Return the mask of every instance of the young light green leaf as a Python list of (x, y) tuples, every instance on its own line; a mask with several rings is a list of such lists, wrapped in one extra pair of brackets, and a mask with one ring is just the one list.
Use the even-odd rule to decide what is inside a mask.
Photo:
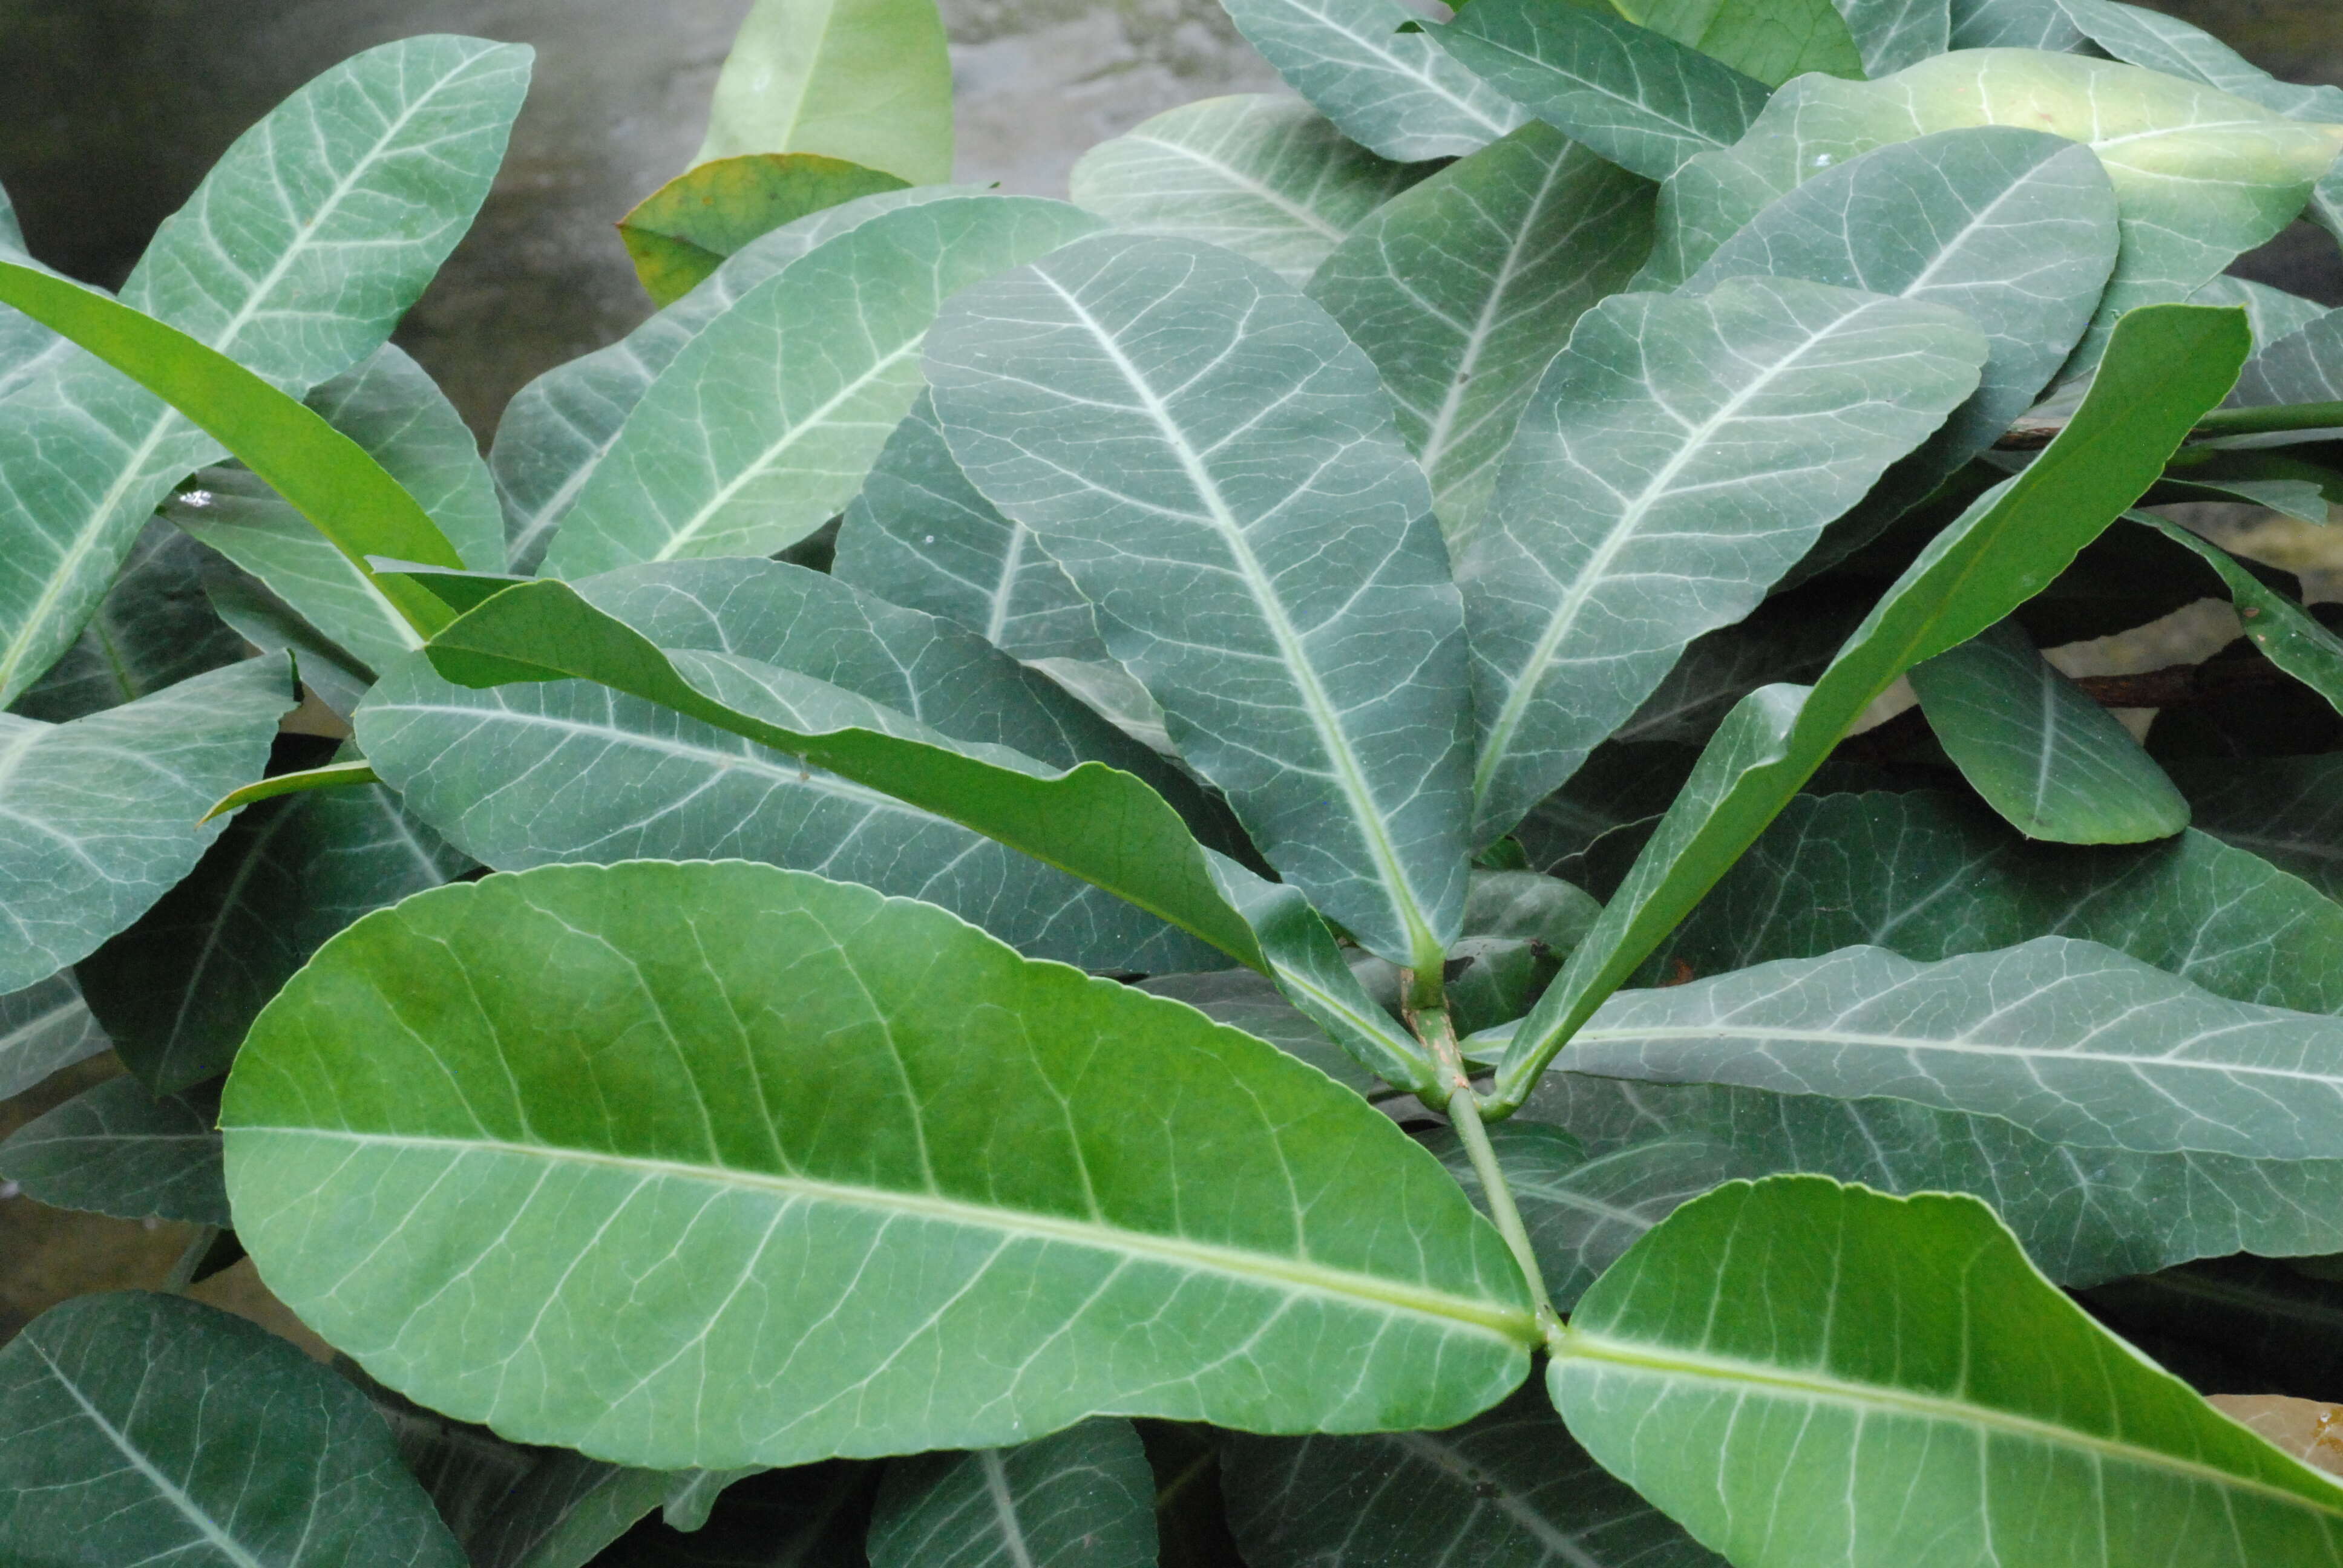
[(2328, 85), (2310, 86), (2281, 82), (2246, 60), (2208, 34), (2177, 16), (2111, 0), (2056, 0), (2060, 7), (2086, 36), (2116, 58), (2170, 75), (2204, 84), (2293, 118), (2329, 123), (2343, 122), (2343, 88)]
[(1829, 0), (1612, 0), (1613, 8), (1630, 21), (1692, 48), (1772, 87), (1809, 71), (1860, 79), (1865, 75), (1863, 56), (1845, 20)]
[(1443, 50), (1548, 123), (1614, 164), (1652, 179), (1664, 180), (1694, 156), (1734, 145), (1747, 131), (1770, 96), (1766, 85), (1680, 44), (1601, 10), (1535, 0), (1476, 0), (1446, 26), (1427, 28)]
[(2027, 838), (2075, 844), (2135, 843), (2168, 837), (2189, 825), (2188, 803), (2120, 721), (2043, 658), (2021, 628), (2006, 620), (1970, 641), (1913, 668), (1909, 677), (1932, 730), (1972, 787)]
[(1649, 249), (1652, 186), (1601, 160), (1542, 122), (1532, 122), (1380, 206), (1322, 262), (1306, 288), (1375, 363), (1393, 404), (1401, 436), (1426, 471), (1453, 556), (1461, 554), (1494, 479), (1496, 466), (1538, 378), (1585, 310), (1623, 286)]
[(162, 1219), (224, 1228), (230, 1223), (222, 1173), (220, 1137), (215, 1127), (216, 1096), (153, 1096), (133, 1077), (108, 1080), (28, 1122), (0, 1144), (0, 1175), (48, 1206), (136, 1220)]
[(879, 1493), (869, 1537), (870, 1568), (1153, 1568), (1158, 1560), (1154, 1479), (1136, 1430), (1125, 1420), (1101, 1417), (1015, 1447), (905, 1457), (890, 1462)]
[(275, 991), (333, 934), (366, 912), (471, 871), (474, 862), (445, 843), (380, 783), (367, 783), (291, 795), (239, 813), (192, 871), (138, 920), (80, 962), (77, 971), (87, 1001), (128, 1067), (156, 1093), (175, 1093), (225, 1071), (250, 1023)]
[(840, 523), (831, 575), (878, 598), (955, 622), (1021, 660), (1107, 661), (1091, 607), (1025, 527), (1002, 516), (968, 480), (952, 457), (924, 387), (908, 416), (891, 435)]
[(1821, 959), (1784, 960), (1707, 980), (1614, 996), (1572, 1041), (1572, 1070), (1656, 1082), (1715, 1082), (1845, 1099), (1887, 1096), (1965, 1112), (2001, 1116), (2056, 1144), (2149, 1152), (2198, 1151), (2266, 1159), (2343, 1159), (2343, 1021), (2224, 1000), (2097, 944), (2046, 936), (2015, 948), (1921, 965), (1878, 948), (1851, 948)]
[(1986, 494), (1931, 544), (1890, 588), (1811, 690), (1778, 686), (1755, 691), (1730, 714), (1595, 929), (1521, 1027), (1498, 1078), (1496, 1105), (1517, 1104), (1550, 1057), (1684, 918), (1781, 809), (1866, 707), (1905, 669), (1986, 629), (2048, 582), (2152, 482), (2199, 416), (2227, 392), (2249, 345), (2242, 315), (2180, 305), (2135, 310), (2117, 327), (2098, 374), (2070, 422), (2026, 471)]
[(1569, 1435), (1541, 1392), (1532, 1388), (1462, 1426), (1447, 1431), (1283, 1438), (1230, 1433), (1223, 1440), (1222, 1482), (1232, 1529), (1251, 1568), (1403, 1568), (1415, 1564), (1470, 1563), (1476, 1568), (1723, 1568), (1723, 1563), (1594, 1462)]
[(110, 1043), (86, 1008), (70, 971), (61, 971), (34, 984), (0, 996), (0, 1099), (12, 1098), (58, 1070), (106, 1050)]
[(1071, 200), (1113, 221), (1119, 229), (1202, 239), (1240, 252), (1299, 286), (1372, 211), (1425, 176), (1422, 166), (1389, 162), (1353, 142), (1306, 105), (1277, 95), (1243, 95), (1202, 100), (1161, 114), (1083, 154), (1071, 176)]
[[(588, 679), (796, 758), (805, 782), (816, 768), (952, 821), (1100, 887), (1258, 968), (1265, 965), (1250, 928), (1216, 887), (1204, 852), (1176, 812), (1138, 778), (1091, 760), (1061, 773), (1002, 747), (960, 742), (836, 685), (732, 656), (685, 650), (671, 657), (563, 584), (542, 582), (517, 586), (460, 618), (427, 650), (440, 676), (479, 689), (516, 682)], [(378, 765), (412, 782), (381, 741), (369, 735), (360, 741)], [(467, 837), (441, 814), (435, 819), (461, 845)], [(457, 799), (477, 803), (480, 792), (459, 787)]]
[(941, 15), (929, 0), (755, 0), (717, 80), (708, 135), (693, 164), (753, 153), (813, 153), (883, 171), (915, 186), (950, 179), (954, 154), (950, 66)]
[(649, 387), (684, 346), (751, 288), (824, 241), (873, 217), (907, 206), (973, 194), (966, 188), (931, 186), (862, 197), (811, 215), (751, 241), (720, 265), (706, 282), (617, 342), (548, 370), (518, 392), (501, 415), (489, 459), (506, 516), (508, 559), (515, 570), (535, 571), (557, 529)]
[[(371, 670), (422, 643), (422, 633), (396, 598), (401, 588), (377, 584), (366, 566), (321, 533), (303, 513), (256, 475), (237, 466), (203, 469), (161, 508), (168, 519), (257, 578), (307, 622)], [(306, 405), (373, 459), (423, 511), (455, 554), (407, 558), (491, 571), (504, 565), (502, 518), (492, 479), (461, 417), (421, 367), (397, 347), (387, 345), (356, 367), (310, 391)], [(418, 536), (352, 538), (363, 554), (397, 556), (401, 548), (429, 545)]]
[(2196, 826), (2205, 833), (2251, 853), (2308, 881), (2332, 899), (2343, 899), (2343, 756), (2182, 759), (2167, 764), (2167, 770), (2192, 807)]
[(1992, 49), (1943, 55), (1875, 83), (1852, 83), (1817, 75), (1784, 88), (1736, 146), (1687, 162), (1662, 193), (1659, 244), (1643, 282), (1664, 287), (1691, 276), (1715, 249), (1771, 202), (1820, 172), (1875, 148), (1943, 130), (2014, 124), (2086, 144), (2104, 166), (2117, 195), (2123, 244), (2112, 278), (2073, 366), (2094, 362), (2117, 317), (2144, 304), (2186, 299), (2242, 253), (2270, 238), (2299, 212), (2313, 182), (2343, 147), (2343, 127), (2290, 120), (2227, 94), (2124, 64), (2026, 50)]
[(1674, 1514), (1693, 1534), (1747, 1568), (1808, 1568), (1818, 1561), (1901, 1568), (1957, 1539), (1969, 1557), (1981, 1545), (2006, 1563), (2184, 1561), (2217, 1568), (2343, 1563), (2343, 1488), (2242, 1429), (2095, 1323), (2042, 1277), (1985, 1205), (1966, 1196), (1891, 1198), (1819, 1177), (1730, 1185), (1680, 1210), (1624, 1257), (1585, 1297), (1554, 1346), (1547, 1386), (1567, 1425), (1600, 1462)]
[(2324, 312), (2284, 337), (2267, 344), (2247, 363), (2230, 401), (2233, 406), (2254, 407), (2284, 404), (2332, 402), (2343, 398), (2343, 310)]
[(2217, 573), (2235, 601), (2247, 639), (2272, 662), (2318, 693), (2343, 712), (2343, 641), (2301, 605), (2268, 586), (2227, 552), (2176, 524), (2147, 513), (2132, 513), (2133, 519), (2155, 528), (2204, 559)]
[(270, 776), (232, 790), (211, 808), (201, 820), (206, 822), (234, 812), (243, 807), (282, 796), (317, 789), (371, 785), (380, 781), (371, 766), (363, 761), (333, 762), (317, 768)]
[[(1192, 240), (1110, 235), (1082, 242), (960, 296), (932, 333), (926, 365), (939, 417), (969, 479), (1005, 513), (1031, 528), (1102, 617), (1110, 650), (1161, 702), (1181, 756), (1224, 792), (1267, 860), (1364, 946), (1395, 961), (1436, 967), (1463, 904), (1468, 755), (1463, 618), (1422, 472), (1405, 454), (1373, 367), (1324, 312), (1257, 264)], [(1184, 323), (1176, 337), (1156, 329), (1168, 315)]]
[(655, 305), (665, 308), (683, 297), (716, 271), (724, 259), (758, 236), (809, 214), (865, 196), (904, 189), (908, 182), (892, 175), (820, 154), (768, 152), (719, 158), (688, 170), (638, 204), (618, 226), (638, 275)]
[(1944, 53), (1950, 47), (1951, 15), (1947, 0), (1836, 0), (1861, 54), (1864, 75), (1875, 78)]
[(1796, 797), (1635, 978), (1649, 986), (1688, 974), (1705, 978), (1785, 958), (1816, 958), (1841, 948), (1875, 943), (1922, 962), (2007, 947), (2049, 934), (2098, 942), (2229, 999), (2318, 1013), (2343, 1013), (2343, 911), (2308, 885), (2256, 857), (2197, 830), (2138, 849), (2080, 849), (2027, 842), (1968, 799), (1927, 791)]
[(2012, 47), (2068, 53), (2087, 49), (2088, 42), (2073, 24), (2056, 0), (1950, 0), (1950, 48), (1956, 50)]
[(1474, 843), (1505, 833), (1649, 697), (1691, 639), (1748, 614), (1824, 528), (1976, 390), (1988, 346), (1954, 310), (1794, 279), (1731, 279), (1699, 297), (1619, 295), (1589, 312), (1536, 388), (1502, 466), (1487, 520), (1458, 569), (1473, 644), (1478, 739)]
[[(488, 186), (526, 84), (528, 50), (453, 37), (424, 35), (365, 52), (313, 81), (228, 150), (185, 209), (166, 222), (121, 293), (128, 316), (54, 277), (36, 284), (7, 270), (9, 304), (37, 295), (82, 322), (131, 334), (143, 364), (155, 355), (199, 379), (179, 389), (208, 418), (225, 418), (254, 402), (234, 365), (297, 393), (341, 372), (379, 346), (460, 236)], [(143, 388), (97, 359), (75, 353), (9, 400), (17, 417), (0, 441), (0, 467), (9, 477), (0, 506), (0, 705), (25, 690), (70, 646), (156, 505), (183, 476), (234, 447), (222, 430), (201, 431), (151, 387)], [(222, 371), (204, 350), (234, 362)], [(363, 489), (336, 503), (344, 514)], [(169, 329), (195, 340), (190, 354)], [(142, 329), (139, 313), (161, 325)]]
[[(1523, 1284), (1495, 1232), (1394, 1125), (1312, 1070), (1178, 1005), (1016, 954), (939, 910), (769, 866), (636, 862), (611, 868), (555, 867), (434, 890), (354, 925), (294, 980), (258, 1021), (230, 1080), (222, 1116), (237, 1230), (276, 1292), (391, 1387), (512, 1435), (655, 1467), (792, 1464), (825, 1455), (999, 1444), (1105, 1408), (1233, 1425), (1339, 1430), (1454, 1422), (1503, 1396), (1523, 1374), (1532, 1330)], [(1129, 1313), (1172, 1312), (1182, 1332), (1152, 1347), (1130, 1339)], [(419, 996), (435, 998), (427, 1035), (407, 1021)]]
[(0, 714), (0, 994), (29, 986), (87, 955), (106, 939), (129, 925), (192, 869), (220, 829), (195, 825), (207, 807), (228, 789), (261, 772), (279, 719), (294, 703), (288, 669), (276, 658), (247, 660), (192, 678), (146, 698), (60, 726)]
[(308, 1568), (465, 1568), (465, 1555), (401, 1463), (390, 1432), (361, 1392), (283, 1340), (239, 1318), (181, 1297), (127, 1292), (78, 1297), (44, 1313), (0, 1352), (0, 1553), (15, 1563), (176, 1563)]
[(1102, 221), (1065, 204), (1031, 197), (990, 196), (924, 203), (874, 217), (830, 239), (750, 290), (682, 348), (643, 396), (568, 515), (544, 562), (548, 574), (575, 578), (637, 562), (696, 557), (769, 555), (814, 531), (846, 505), (918, 392), (920, 345), (943, 300), (960, 289), (1099, 229)]
[(1293, 88), (1351, 139), (1383, 157), (1403, 163), (1467, 155), (1506, 133), (1528, 117), (1506, 95), (1443, 52), (1432, 40), (1408, 27), (1421, 19), (1398, 0), (1232, 0), (1223, 7), (1242, 35)]
[(205, 548), (157, 519), (148, 523), (77, 640), (36, 684), (13, 705), (12, 711), (27, 718), (62, 723), (138, 699), (194, 675), (236, 661), (248, 653), (240, 638), (217, 617), (204, 590)]

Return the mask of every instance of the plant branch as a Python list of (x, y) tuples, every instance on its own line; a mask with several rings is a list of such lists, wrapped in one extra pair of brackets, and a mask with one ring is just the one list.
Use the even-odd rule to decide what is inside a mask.
[(159, 1288), (166, 1294), (183, 1293), (190, 1287), (199, 1268), (223, 1232), (220, 1227), (206, 1225), (197, 1228), (187, 1245)]
[[(2343, 427), (2343, 401), (2333, 401), (2215, 409), (2201, 417), (2189, 433), (2192, 439)], [(2042, 424), (2014, 427), (1994, 444), (2000, 450), (2034, 450), (2046, 447), (2065, 427), (2063, 424)]]

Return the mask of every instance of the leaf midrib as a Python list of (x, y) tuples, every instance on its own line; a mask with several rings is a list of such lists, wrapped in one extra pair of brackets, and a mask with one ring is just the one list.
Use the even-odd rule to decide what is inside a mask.
[(1126, 1229), (1100, 1219), (1085, 1221), (1026, 1211), (988, 1207), (939, 1194), (853, 1186), (816, 1178), (499, 1140), (238, 1123), (226, 1129), (233, 1137), (287, 1137), (398, 1150), (442, 1150), (456, 1155), (481, 1154), (616, 1170), (650, 1180), (676, 1180), (731, 1186), (789, 1200), (860, 1208), (1111, 1252), (1136, 1255), (1190, 1269), (1340, 1299), (1460, 1324), (1526, 1350), (1539, 1343), (1539, 1332), (1532, 1312), (1297, 1259)]

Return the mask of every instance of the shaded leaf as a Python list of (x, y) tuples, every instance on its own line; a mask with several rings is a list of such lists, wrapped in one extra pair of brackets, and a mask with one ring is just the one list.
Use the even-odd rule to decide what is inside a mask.
[(1099, 1417), (1014, 1447), (900, 1458), (890, 1462), (876, 1502), (869, 1540), (870, 1568), (1154, 1568), (1158, 1557), (1153, 1478), (1139, 1438), (1128, 1420)]
[(2200, 1388), (2224, 1388), (2243, 1395), (2298, 1390), (2314, 1394), (2343, 1382), (2343, 1355), (2338, 1355), (2338, 1328), (2343, 1326), (2343, 1296), (2334, 1282), (2311, 1277), (2288, 1261), (2241, 1256), (2207, 1260), (2147, 1275), (2104, 1284), (2080, 1297), (2087, 1310)]
[(950, 178), (953, 152), (950, 66), (941, 15), (928, 0), (758, 0), (749, 10), (717, 80), (707, 137), (693, 163), (757, 153), (812, 153), (885, 172), (910, 184), (933, 184)]
[(2333, 401), (2343, 397), (2343, 311), (2329, 311), (2312, 318), (2286, 336), (2266, 344), (2247, 363), (2229, 402), (2243, 407)]
[(618, 229), (639, 278), (657, 307), (671, 306), (712, 274), (724, 259), (760, 235), (809, 214), (861, 196), (906, 188), (908, 182), (892, 175), (815, 153), (763, 151), (702, 163), (664, 185), (619, 220)]
[(2166, 769), (2192, 806), (2196, 826), (2205, 833), (2256, 855), (2310, 883), (2332, 899), (2343, 899), (2343, 756), (2237, 759), (2185, 759), (2167, 763)]
[(1946, 0), (1838, 0), (1838, 8), (1860, 50), (1864, 75), (1877, 77), (1943, 53), (1950, 47), (1951, 10)]
[(1410, 28), (1420, 18), (1398, 0), (1235, 0), (1223, 7), (1237, 28), (1290, 85), (1353, 140), (1383, 157), (1405, 163), (1463, 156), (1488, 144), (1528, 117), (1503, 92), (1450, 58), (1431, 39)]
[(1616, 10), (1630, 20), (1694, 49), (1772, 87), (1809, 71), (1862, 79), (1865, 74), (1863, 56), (1845, 20), (1828, 0), (1613, 0)]
[(246, 657), (243, 642), (216, 614), (204, 591), (205, 548), (158, 519), (148, 523), (126, 559), (121, 571), (72, 647), (14, 707), (13, 712), (50, 722), (65, 722), (146, 696), (184, 678)]
[(2089, 46), (2056, 0), (1950, 0), (1950, 47), (1956, 50), (2009, 47), (2073, 53)]
[(2258, 350), (2296, 333), (2328, 313), (2328, 308), (2318, 303), (2258, 282), (2225, 274), (2210, 281), (2190, 297), (2189, 303), (2240, 307), (2247, 310)]
[(315, 628), (256, 578), (222, 559), (206, 563), (203, 589), (215, 613), (244, 640), (265, 654), (291, 655), (301, 687), (334, 713), (347, 719), (372, 683), (374, 673)]
[(106, 1050), (110, 1044), (85, 1005), (70, 971), (62, 971), (0, 997), (0, 1099), (13, 1098), (58, 1070)]
[(646, 1519), (594, 1561), (594, 1568), (869, 1568), (864, 1544), (881, 1467), (869, 1462), (833, 1462), (783, 1470), (768, 1470), (726, 1490), (702, 1528), (688, 1533), (660, 1520)]
[(2332, 123), (2343, 120), (2343, 89), (2330, 85), (2307, 86), (2278, 81), (2202, 30), (2176, 16), (2112, 0), (2056, 0), (2060, 7), (2087, 37), (2117, 59), (2184, 79), (2202, 83), (2291, 117)]
[(2343, 711), (2343, 640), (2318, 620), (2305, 607), (2268, 586), (2227, 551), (2177, 525), (2144, 513), (2133, 517), (2192, 551), (2217, 572), (2235, 601), (2247, 640), (2268, 658)]
[(599, 1553), (658, 1506), (675, 1479), (669, 1473), (611, 1464), (574, 1452), (545, 1450), (466, 1543), (473, 1568), (578, 1568), (599, 1560)]
[(1213, 1020), (1264, 1040), (1314, 1067), (1362, 1095), (1372, 1096), (1385, 1091), (1384, 1081), (1338, 1047), (1321, 1026), (1290, 1001), (1272, 979), (1243, 968), (1192, 973), (1158, 975), (1138, 983), (1141, 990), (1186, 1003)]
[(126, 1219), (158, 1218), (222, 1228), (230, 1223), (221, 1168), (221, 1140), (214, 1126), (216, 1100), (207, 1095), (153, 1097), (136, 1079), (125, 1076), (106, 1081), (27, 1123), (0, 1143), (0, 1175), (51, 1207), (104, 1213)]

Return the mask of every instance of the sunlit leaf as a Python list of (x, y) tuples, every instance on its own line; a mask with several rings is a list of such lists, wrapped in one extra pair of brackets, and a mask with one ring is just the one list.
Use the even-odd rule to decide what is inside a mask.
[(757, 153), (812, 153), (886, 172), (913, 185), (950, 179), (953, 155), (950, 66), (942, 19), (930, 0), (759, 0), (751, 6), (717, 81), (708, 136), (693, 163)]

